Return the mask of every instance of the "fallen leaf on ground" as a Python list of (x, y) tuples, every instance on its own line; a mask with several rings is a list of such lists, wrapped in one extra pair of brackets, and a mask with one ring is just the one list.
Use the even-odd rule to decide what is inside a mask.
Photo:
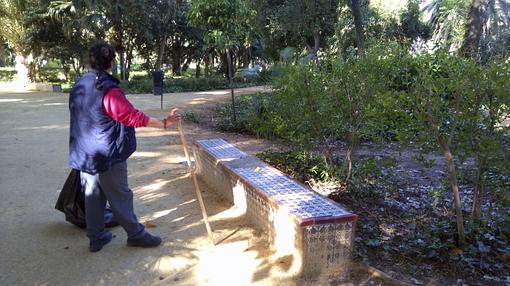
[(454, 248), (450, 250), (450, 254), (454, 256), (460, 255), (464, 253), (464, 251), (462, 249), (458, 248)]
[(154, 224), (149, 222), (145, 222), (144, 225), (146, 228), (154, 228), (157, 226)]

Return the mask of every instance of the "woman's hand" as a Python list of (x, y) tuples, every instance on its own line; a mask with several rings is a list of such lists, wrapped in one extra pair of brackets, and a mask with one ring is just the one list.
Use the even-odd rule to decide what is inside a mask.
[(175, 123), (180, 121), (181, 120), (181, 116), (178, 111), (180, 111), (176, 108), (173, 108), (169, 113), (166, 118), (167, 122), (171, 124), (171, 123)]

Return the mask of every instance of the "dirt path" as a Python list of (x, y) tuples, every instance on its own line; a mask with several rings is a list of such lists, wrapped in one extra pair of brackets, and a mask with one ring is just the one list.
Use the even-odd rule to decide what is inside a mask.
[[(135, 195), (135, 208), (140, 220), (156, 226), (148, 230), (163, 237), (164, 245), (155, 249), (135, 249), (126, 247), (126, 234), (120, 227), (112, 229), (115, 239), (97, 254), (88, 253), (88, 243), (84, 231), (64, 221), (63, 214), (53, 209), (58, 193), (69, 171), (67, 166), (68, 112), (66, 95), (47, 93), (5, 93), (0, 93), (0, 231), (0, 285), (249, 285), (281, 285), (285, 275), (284, 266), (272, 262), (263, 236), (245, 225), (229, 212), (229, 205), (211, 194), (206, 186), (202, 186), (205, 200), (217, 241), (233, 234), (217, 247), (210, 248), (190, 179), (186, 173), (185, 160), (177, 132), (173, 129), (167, 131), (145, 128), (137, 130), (138, 149), (129, 161), (129, 181)], [(185, 110), (210, 102), (228, 100), (228, 91), (169, 94), (165, 98), (165, 110), (175, 105)], [(257, 140), (207, 131), (186, 123), (189, 139), (223, 136), (250, 154), (268, 146)], [(159, 98), (151, 95), (128, 96), (135, 106), (153, 116), (160, 116), (164, 114), (159, 108)], [(242, 89), (239, 93), (251, 93), (261, 88)], [(290, 280), (284, 284), (293, 284)]]

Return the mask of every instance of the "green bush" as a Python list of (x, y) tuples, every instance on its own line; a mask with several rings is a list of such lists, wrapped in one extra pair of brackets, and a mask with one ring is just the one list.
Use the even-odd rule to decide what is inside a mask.
[[(218, 89), (226, 89), (230, 87), (229, 81), (222, 77), (201, 77), (199, 78), (171, 78), (164, 81), (165, 84), (164, 89), (164, 93), (183, 92), (202, 91)], [(143, 75), (136, 75), (127, 83), (123, 84), (123, 88), (129, 93), (153, 93), (153, 83), (152, 79), (147, 79), (147, 77)], [(253, 86), (263, 84), (258, 78), (246, 80), (244, 79), (236, 79), (233, 85), (234, 88), (239, 88)]]
[(51, 83), (60, 83), (65, 82), (65, 79), (61, 79), (62, 72), (62, 68), (58, 67), (44, 67), (46, 68), (42, 68), (38, 69), (37, 74), (37, 80), (38, 82)]
[(258, 158), (288, 174), (294, 178), (302, 182), (305, 182), (311, 179), (322, 182), (329, 181), (337, 176), (329, 170), (321, 157), (315, 154), (303, 151), (291, 151), (289, 152), (264, 152), (256, 155)]
[(13, 80), (17, 72), (12, 68), (1, 68), (0, 71), (0, 81), (3, 82), (9, 82)]
[(232, 104), (226, 104), (218, 106), (215, 112), (218, 114), (219, 120), (217, 123), (217, 127), (224, 131), (239, 132), (246, 133), (265, 138), (274, 138), (277, 136), (275, 128), (275, 118), (271, 113), (274, 107), (275, 102), (272, 93), (256, 93), (258, 94), (238, 96), (235, 101), (236, 107), (236, 122), (233, 121)]

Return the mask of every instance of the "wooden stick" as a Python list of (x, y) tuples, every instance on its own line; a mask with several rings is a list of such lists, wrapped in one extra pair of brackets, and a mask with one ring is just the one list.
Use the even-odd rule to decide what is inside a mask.
[(200, 206), (205, 225), (211, 242), (214, 246), (215, 245), (211, 228), (208, 219), (208, 217), (203, 200), (195, 173), (191, 163), (190, 155), (188, 151), (188, 147), (183, 130), (181, 120), (178, 123), (178, 128), (182, 144), (187, 161), (188, 165), (188, 170), (192, 177), (194, 184), (196, 193)]

